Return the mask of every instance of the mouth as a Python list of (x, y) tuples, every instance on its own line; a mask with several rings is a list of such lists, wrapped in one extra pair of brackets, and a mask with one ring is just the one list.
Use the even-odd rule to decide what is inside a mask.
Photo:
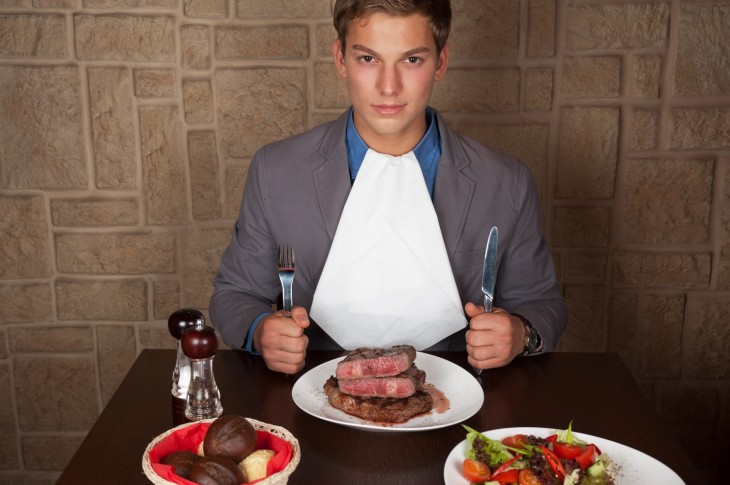
[(374, 110), (382, 115), (388, 116), (397, 114), (404, 110), (406, 105), (405, 104), (393, 105), (380, 104), (378, 105), (373, 105)]

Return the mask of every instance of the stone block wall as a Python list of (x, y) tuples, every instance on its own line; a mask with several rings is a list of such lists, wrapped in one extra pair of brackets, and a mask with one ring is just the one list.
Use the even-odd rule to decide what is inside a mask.
[[(333, 0), (0, 0), (0, 433), (0, 483), (49, 484), (55, 480), (142, 348), (173, 347), (165, 326), (168, 313), (185, 305), (207, 310), (212, 280), (236, 215), (250, 158), (260, 146), (334, 118), (349, 105), (345, 86), (335, 75), (331, 57)], [(484, 143), (522, 158), (532, 170), (543, 203), (546, 235), (551, 242), (571, 317), (559, 351), (617, 351), (707, 479), (719, 478), (730, 425), (730, 0), (453, 0), (454, 15), (449, 74), (434, 92), (433, 102), (460, 131)]]

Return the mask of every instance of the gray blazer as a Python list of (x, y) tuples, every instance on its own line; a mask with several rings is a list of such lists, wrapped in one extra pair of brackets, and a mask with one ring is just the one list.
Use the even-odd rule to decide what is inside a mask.
[[(222, 258), (210, 304), (210, 317), (226, 344), (234, 348), (242, 348), (247, 331), (257, 315), (270, 310), (280, 297), (281, 288), (276, 269), (277, 244), (292, 244), (296, 257), (296, 274), (293, 287), (294, 304), (309, 309), (351, 186), (347, 160), (345, 135), (349, 110), (336, 120), (287, 139), (264, 146), (255, 155), (250, 165), (239, 215), (229, 245)], [(540, 205), (529, 170), (517, 159), (492, 150), (453, 131), (442, 116), (437, 113), (442, 149), (433, 196), (434, 204), (459, 293), (463, 302), (482, 304), (481, 273), (489, 229), (495, 225), (499, 227), (498, 274), (495, 292), (495, 305), (525, 317), (536, 327), (546, 343), (546, 351), (553, 350), (566, 325), (567, 311), (556, 280), (550, 251), (542, 235)], [(338, 345), (313, 321), (307, 331), (310, 349), (339, 349)], [(432, 350), (465, 350), (464, 329), (435, 345)]]

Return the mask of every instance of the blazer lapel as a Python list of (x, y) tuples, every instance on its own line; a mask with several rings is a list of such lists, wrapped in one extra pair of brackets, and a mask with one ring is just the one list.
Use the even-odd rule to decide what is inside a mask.
[(352, 186), (348, 167), (345, 137), (346, 125), (350, 110), (348, 110), (331, 124), (330, 128), (323, 139), (319, 152), (323, 159), (323, 163), (313, 171), (313, 179), (324, 223), (331, 242), (334, 237), (340, 218)]
[(466, 170), (469, 164), (469, 160), (460, 143), (456, 140), (456, 136), (442, 116), (438, 114), (439, 129), (442, 143), (442, 155), (437, 172), (434, 194), (434, 205), (438, 218), (447, 251), (451, 258), (455, 253), (466, 223), (467, 214), (472, 201), (476, 184)]

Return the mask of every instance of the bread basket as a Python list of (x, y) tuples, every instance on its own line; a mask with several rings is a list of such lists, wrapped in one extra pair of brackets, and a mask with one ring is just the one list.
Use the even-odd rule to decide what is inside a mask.
[[(264, 432), (272, 435), (287, 442), (291, 445), (291, 456), (290, 460), (283, 469), (263, 479), (251, 483), (258, 485), (282, 485), (287, 483), (289, 477), (297, 467), (301, 457), (301, 453), (298, 440), (285, 428), (255, 420), (256, 419), (246, 418), (254, 427), (259, 432)], [(177, 483), (194, 483), (189, 481), (175, 482), (169, 481), (156, 472), (150, 459), (150, 452), (164, 440), (174, 433), (176, 433), (185, 428), (213, 422), (215, 419), (208, 419), (199, 421), (183, 424), (173, 428), (159, 435), (150, 442), (144, 452), (142, 462), (143, 471), (149, 480), (156, 485), (174, 485)]]

